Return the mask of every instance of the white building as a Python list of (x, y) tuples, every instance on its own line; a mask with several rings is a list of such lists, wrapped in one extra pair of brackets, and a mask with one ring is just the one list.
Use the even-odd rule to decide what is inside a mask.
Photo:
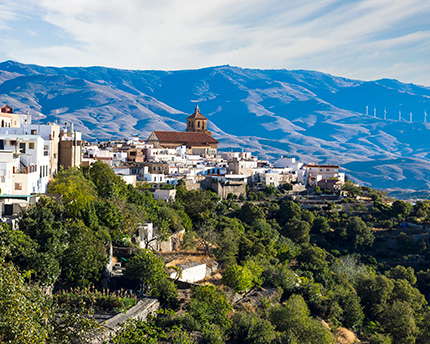
[(317, 186), (318, 182), (324, 179), (336, 179), (344, 183), (345, 181), (345, 174), (339, 171), (340, 167), (337, 165), (329, 165), (327, 164), (323, 165), (319, 165), (315, 163), (309, 164), (303, 166), (304, 171), (305, 169), (304, 179), (307, 185), (313, 187)]
[(3, 105), (5, 106), (0, 107), (0, 127), (4, 127), (13, 128), (20, 127), (25, 124), (30, 124), (31, 122), (31, 116), (27, 113), (28, 114), (16, 113), (14, 112), (13, 108), (7, 105)]
[(49, 176), (49, 155), (47, 150), (45, 150), (45, 142), (41, 136), (31, 135), (0, 135), (0, 151), (3, 151), (0, 155), (0, 176), (5, 177), (0, 179), (7, 181), (7, 185), (3, 185), (2, 194), (21, 195), (27, 195), (39, 193), (46, 193)]
[[(42, 125), (43, 124), (32, 124), (26, 122), (19, 127), (13, 128), (0, 127), (0, 134), (13, 135), (26, 135), (41, 136), (44, 140), (44, 149), (45, 153), (49, 158), (49, 173), (50, 177), (54, 177), (58, 171), (59, 142), (60, 126), (56, 124), (50, 123)], [(29, 116), (29, 122), (31, 122), (31, 116)]]

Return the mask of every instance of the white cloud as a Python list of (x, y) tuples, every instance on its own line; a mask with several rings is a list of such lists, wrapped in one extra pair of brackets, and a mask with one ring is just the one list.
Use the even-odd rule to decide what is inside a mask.
[[(430, 28), (426, 20), (414, 20), (430, 14), (429, 0), (365, 0), (351, 1), (329, 0), (293, 1), (271, 0), (157, 0), (77, 0), (73, 1), (45, 0), (26, 0), (18, 6), (9, 0), (5, 0), (4, 9), (9, 11), (13, 22), (26, 17), (38, 18), (55, 28), (42, 47), (23, 40), (6, 47), (10, 57), (25, 62), (54, 65), (102, 65), (123, 68), (154, 69), (169, 69), (198, 68), (211, 65), (230, 64), (246, 67), (315, 69), (367, 79), (380, 74), (381, 69), (394, 74), (390, 77), (401, 77), (406, 81), (423, 80), (423, 71), (417, 71), (417, 66), (426, 67), (425, 57), (420, 61), (409, 56), (411, 50), (420, 51), (428, 60), (430, 56), (429, 38)], [(397, 72), (399, 64), (411, 74)], [(13, 42), (13, 36), (3, 38), (3, 42)], [(38, 33), (37, 26), (26, 31)], [(49, 44), (50, 38), (56, 43)], [(430, 80), (430, 70), (426, 76)]]

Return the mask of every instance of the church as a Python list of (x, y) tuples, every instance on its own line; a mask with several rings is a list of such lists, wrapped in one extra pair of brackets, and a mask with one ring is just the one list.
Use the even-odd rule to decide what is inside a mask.
[(147, 144), (153, 144), (155, 148), (175, 148), (179, 146), (186, 146), (190, 154), (203, 155), (217, 155), (218, 141), (211, 136), (211, 132), (207, 130), (207, 123), (208, 119), (200, 113), (200, 109), (197, 105), (193, 114), (187, 118), (187, 123), (186, 132), (168, 131), (153, 131), (147, 140)]

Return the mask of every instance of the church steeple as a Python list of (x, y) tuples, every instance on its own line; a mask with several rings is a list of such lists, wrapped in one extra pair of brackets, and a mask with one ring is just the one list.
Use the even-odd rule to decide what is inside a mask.
[(200, 109), (197, 103), (195, 110), (193, 114), (187, 118), (187, 126), (186, 131), (189, 132), (202, 132), (211, 135), (211, 134), (207, 129), (207, 118), (200, 113)]

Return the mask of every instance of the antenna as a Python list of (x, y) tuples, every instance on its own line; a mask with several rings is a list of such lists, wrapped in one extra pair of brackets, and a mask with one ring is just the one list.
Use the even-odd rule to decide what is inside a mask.
[(410, 123), (412, 123), (412, 110), (410, 113)]
[(366, 116), (368, 116), (368, 106), (366, 106)]
[(384, 120), (388, 119), (386, 118), (387, 116), (387, 112), (385, 107), (384, 110)]
[(374, 108), (374, 116), (372, 117), (376, 118), (376, 108)]

